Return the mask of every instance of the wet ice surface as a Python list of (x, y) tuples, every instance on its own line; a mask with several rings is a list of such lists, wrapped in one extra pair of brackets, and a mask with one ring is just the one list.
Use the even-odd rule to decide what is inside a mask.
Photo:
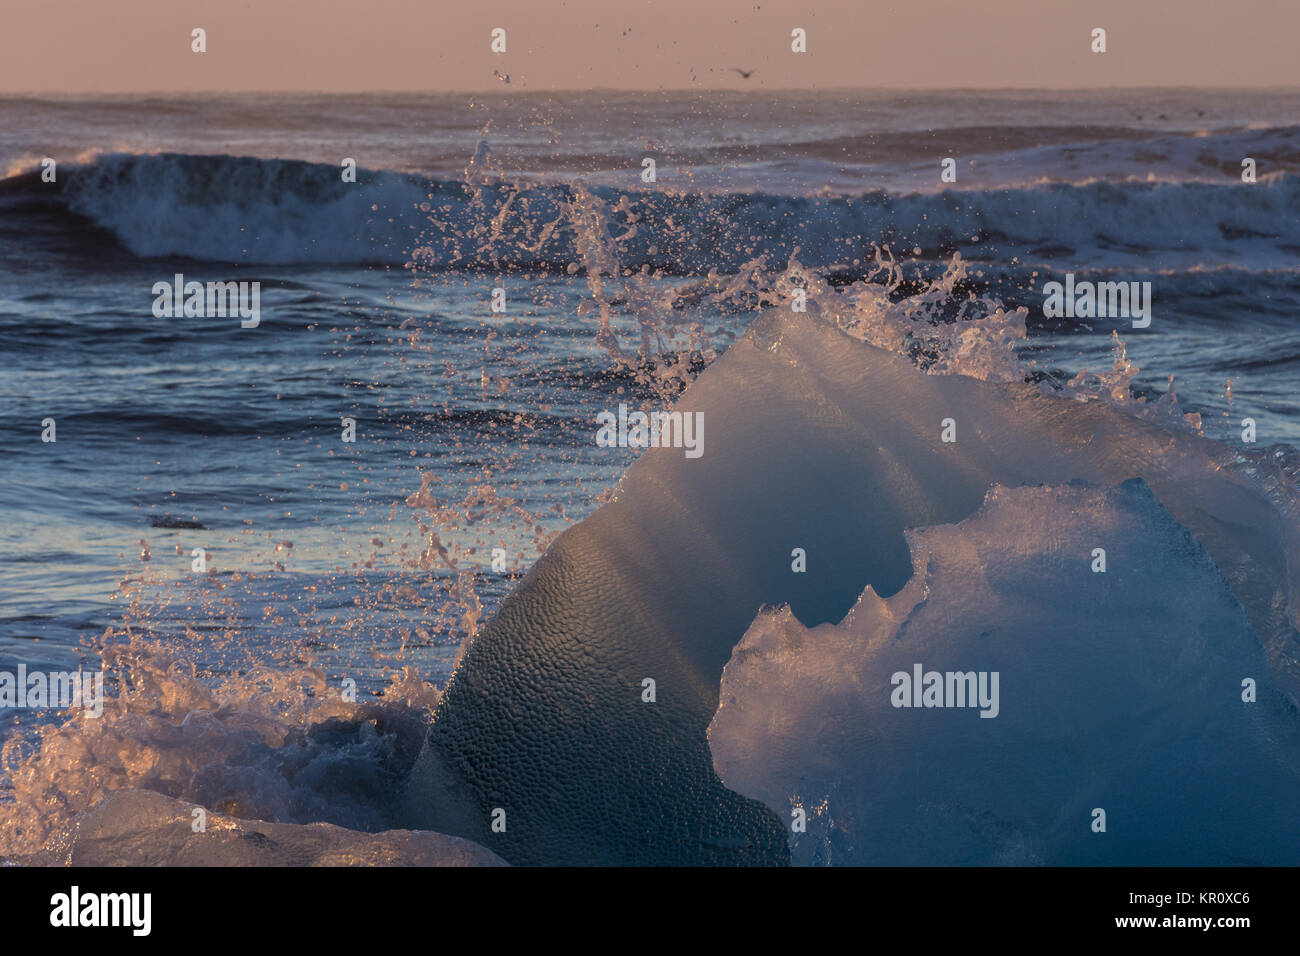
[[(708, 732), (715, 765), (727, 786), (764, 801), (790, 826), (791, 857), (796, 864), (1059, 864), (1162, 865), (1289, 864), (1300, 850), (1294, 803), (1300, 743), (1294, 709), (1270, 682), (1261, 646), (1244, 613), (1200, 543), (1168, 514), (1144, 484), (1135, 480), (1116, 488), (1061, 486), (992, 490), (982, 510), (961, 523), (915, 530), (907, 535), (915, 573), (902, 591), (882, 600), (869, 587), (841, 623), (805, 628), (787, 607), (761, 613), (736, 647), (723, 675), (720, 706)], [(999, 674), (994, 708), (982, 707), (957, 685), (924, 700), (909, 682), (917, 663), (927, 672)], [(1257, 703), (1242, 702), (1244, 679), (1257, 683)], [(1097, 807), (1106, 812), (1105, 833), (1091, 830)], [(1106, 549), (1106, 571), (1093, 572), (1097, 547)], [(793, 827), (796, 809), (806, 815), (806, 829)]]

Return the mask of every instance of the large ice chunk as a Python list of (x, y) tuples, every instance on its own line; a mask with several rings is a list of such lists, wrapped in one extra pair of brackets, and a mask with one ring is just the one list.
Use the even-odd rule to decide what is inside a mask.
[[(1263, 466), (1241, 467), (1233, 450), (1182, 430), (1139, 419), (1108, 404), (1051, 397), (1032, 385), (923, 374), (906, 358), (863, 343), (813, 315), (772, 309), (682, 394), (676, 410), (704, 413), (703, 457), (688, 459), (680, 448), (651, 449), (629, 468), (612, 501), (558, 538), (480, 634), (447, 689), (407, 788), (404, 824), (473, 838), (514, 863), (776, 863), (788, 858), (784, 818), (722, 787), (714, 771), (705, 731), (717, 707), (719, 680), (734, 647), (764, 605), (787, 605), (805, 626), (840, 621), (868, 585), (884, 597), (902, 589), (914, 572), (904, 529), (960, 522), (978, 510), (992, 485), (1065, 484), (1076, 478), (1108, 486), (1141, 476), (1176, 520), (1196, 534), (1243, 605), (1278, 681), (1295, 691), (1296, 636), (1292, 613), (1300, 551), (1294, 507), (1282, 477)], [(489, 829), (496, 808), (509, 815), (504, 833)], [(806, 553), (807, 572), (792, 572), (793, 549)], [(656, 680), (656, 702), (641, 700), (646, 678)], [(947, 418), (957, 441), (943, 441)], [(1136, 655), (1144, 636), (1131, 633)], [(1049, 530), (1062, 516), (1044, 516)]]

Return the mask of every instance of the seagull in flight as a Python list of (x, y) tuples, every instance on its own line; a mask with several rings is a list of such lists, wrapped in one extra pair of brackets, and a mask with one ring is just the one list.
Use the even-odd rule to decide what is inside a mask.
[(747, 71), (736, 68), (729, 68), (730, 71), (738, 73), (743, 79), (748, 79), (758, 70), (751, 70)]

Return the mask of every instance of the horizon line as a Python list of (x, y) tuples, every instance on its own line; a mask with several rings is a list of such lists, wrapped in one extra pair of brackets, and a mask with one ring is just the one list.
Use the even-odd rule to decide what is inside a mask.
[(214, 89), (177, 91), (159, 90), (26, 90), (0, 91), (0, 98), (71, 96), (75, 97), (112, 96), (186, 97), (191, 96), (289, 96), (344, 97), (390, 95), (490, 95), (505, 96), (522, 94), (539, 95), (604, 93), (625, 94), (720, 93), (765, 93), (776, 94), (832, 92), (932, 93), (1086, 93), (1109, 92), (1300, 92), (1300, 84), (1211, 86), (1119, 85), (1077, 87), (1011, 86), (846, 86), (836, 85), (805, 87), (749, 86), (721, 87), (612, 87), (608, 86), (504, 89), (501, 85), (459, 89), (429, 89), (401, 88), (334, 91), (298, 89), (270, 89), (248, 90)]

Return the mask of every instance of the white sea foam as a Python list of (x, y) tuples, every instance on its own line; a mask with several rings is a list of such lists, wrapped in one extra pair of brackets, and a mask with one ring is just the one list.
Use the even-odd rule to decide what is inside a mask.
[(362, 172), (356, 184), (344, 184), (336, 167), (287, 160), (224, 156), (106, 154), (62, 171), (62, 195), (70, 210), (113, 232), (134, 255), (152, 257), (178, 255), (220, 263), (416, 263), (424, 267), (455, 268), (483, 264), (563, 268), (583, 255), (583, 197), (597, 195), (610, 210), (608, 240), (620, 263), (690, 274), (736, 270), (759, 255), (784, 260), (799, 246), (810, 264), (850, 266), (869, 254), (872, 241), (920, 247), (929, 255), (949, 249), (1032, 262), (1064, 261), (1074, 268), (1113, 266), (1118, 260), (1145, 266), (1156, 251), (1165, 267), (1233, 264), (1250, 269), (1285, 268), (1294, 262), (1295, 219), (1300, 173), (1273, 171), (1248, 187), (1233, 175), (1210, 181), (1039, 182), (984, 189), (882, 191), (872, 183), (843, 196), (630, 189), (571, 182), (543, 183), (486, 178), (474, 164), (472, 181), (434, 180), (392, 171)]
[[(104, 649), (105, 667), (117, 680), (98, 719), (73, 711), (64, 723), (42, 725), (35, 741), (19, 734), (6, 741), (2, 759), (13, 789), (0, 808), (0, 856), (21, 860), (46, 851), (60, 833), (117, 791), (141, 790), (189, 801), (212, 812), (273, 823), (332, 823), (360, 831), (384, 830), (391, 796), (414, 758), (438, 692), (408, 669), (378, 704), (351, 703), (316, 670), (261, 667), (214, 682), (201, 680), (192, 663), (143, 640)], [(145, 831), (152, 825), (142, 818), (136, 822)]]

